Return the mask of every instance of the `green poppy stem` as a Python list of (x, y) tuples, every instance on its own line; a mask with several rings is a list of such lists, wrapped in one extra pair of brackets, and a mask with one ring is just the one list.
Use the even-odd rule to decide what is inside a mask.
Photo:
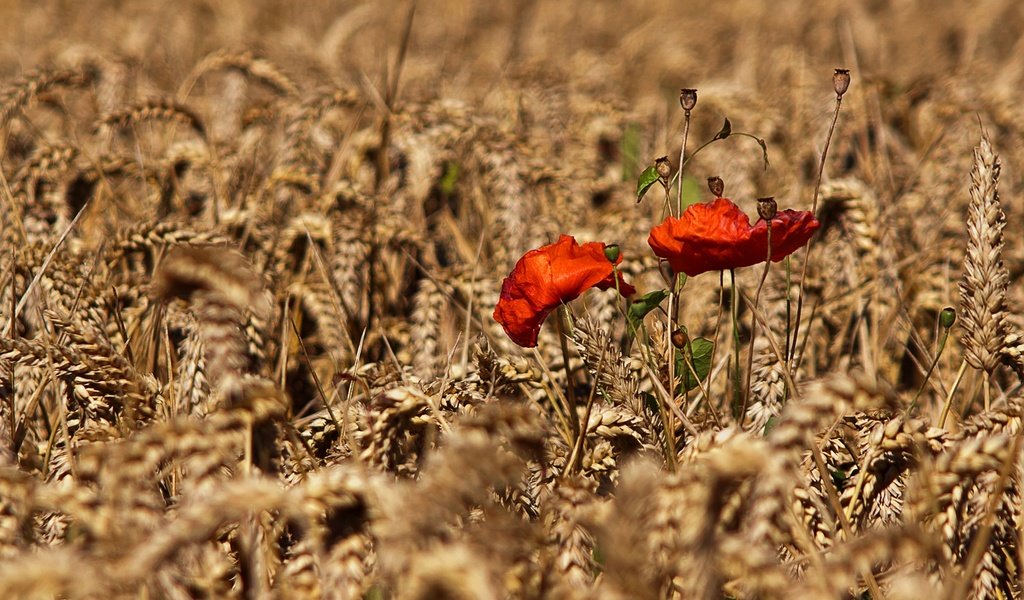
[(744, 392), (739, 419), (739, 424), (742, 429), (742, 427), (748, 405), (751, 392), (752, 371), (752, 367), (754, 348), (757, 330), (757, 323), (756, 312), (759, 307), (759, 303), (762, 291), (770, 269), (771, 261), (771, 251), (772, 225), (771, 220), (767, 220), (767, 255), (762, 275), (755, 293), (754, 304), (754, 313), (751, 318), (751, 331), (749, 343), (746, 378), (746, 382), (744, 388)]
[(909, 416), (916, 407), (917, 402), (928, 383), (941, 357), (947, 342), (949, 335), (949, 329), (944, 327), (934, 359), (932, 361), (926, 373), (923, 381), (907, 409), (906, 414)]
[[(787, 361), (791, 360), (797, 352), (798, 340), (801, 319), (804, 302), (804, 292), (808, 265), (811, 259), (811, 254), (813, 243), (813, 238), (805, 247), (798, 294), (796, 316), (791, 345), (786, 356)], [(816, 215), (816, 211), (824, 168), (828, 152), (842, 106), (842, 94), (837, 94), (832, 119), (819, 162), (816, 180), (814, 185), (811, 212)]]
[(681, 146), (679, 164), (679, 168), (677, 172), (678, 181), (677, 208), (675, 216), (679, 217), (683, 210), (682, 206), (683, 202), (682, 198), (683, 176), (685, 165), (685, 155), (691, 118), (691, 110), (686, 110), (684, 116), (684, 127)]
[[(786, 281), (786, 337), (784, 351), (784, 358), (788, 358), (791, 340), (792, 328), (792, 265), (791, 256), (785, 257)], [(788, 389), (783, 393), (783, 403), (788, 396)]]
[(948, 416), (952, 403), (953, 398), (962, 380), (968, 365), (967, 361), (963, 360), (957, 374), (953, 384), (948, 393), (940, 418), (938, 427), (942, 429)]
[(578, 405), (573, 384), (570, 363), (570, 356), (567, 341), (567, 333), (571, 330), (570, 325), (567, 306), (563, 304), (557, 308), (556, 330), (562, 350), (566, 382), (568, 405), (566, 410), (570, 423), (572, 437), (574, 442), (580, 434), (580, 427), (579, 416), (576, 409)]
[[(712, 340), (713, 344), (710, 360), (710, 364), (714, 366), (719, 346), (722, 320), (722, 316), (724, 311), (724, 271), (719, 271), (719, 289), (718, 308), (716, 316), (714, 332)], [(707, 385), (709, 389), (713, 388), (713, 380), (715, 373), (714, 369), (711, 369), (708, 376)], [(709, 406), (711, 403), (710, 398), (708, 398)]]
[(730, 268), (730, 275), (731, 289), (730, 293), (731, 307), (730, 305), (732, 324), (734, 370), (732, 378), (733, 390), (732, 395), (733, 415), (735, 420), (739, 422), (742, 416), (736, 412), (741, 408), (741, 401), (742, 393), (741, 384), (742, 380), (741, 373), (740, 343), (739, 330), (738, 307), (738, 291), (736, 285), (735, 270)]
[[(674, 432), (674, 422), (670, 416), (670, 411), (666, 410), (665, 403), (674, 400), (670, 397), (664, 401), (659, 399), (657, 403), (662, 424), (665, 431), (665, 438), (663, 447), (666, 457), (666, 461), (671, 472), (675, 472), (676, 466), (676, 458)], [(639, 342), (644, 361), (644, 365), (649, 375), (653, 378), (656, 363), (653, 359), (644, 322), (640, 320), (640, 331), (627, 316), (630, 300), (626, 298), (626, 310), (621, 314), (625, 319), (633, 340), (641, 340), (639, 333), (644, 332), (643, 340)], [(617, 293), (621, 296), (621, 292), (619, 288), (619, 277), (617, 267), (613, 264), (613, 276)], [(652, 378), (656, 393), (659, 387)], [(670, 308), (672, 295), (670, 293)]]
[[(681, 299), (681, 292), (686, 280), (686, 274), (680, 273), (675, 275), (674, 283), (669, 295), (669, 303), (666, 317), (667, 325), (666, 331), (670, 337), (675, 330), (679, 327), (679, 322)], [(675, 360), (674, 351), (671, 342), (669, 347), (670, 356), (668, 362), (669, 384), (669, 389), (673, 396), (673, 402), (675, 399), (676, 381), (679, 375), (675, 371)]]

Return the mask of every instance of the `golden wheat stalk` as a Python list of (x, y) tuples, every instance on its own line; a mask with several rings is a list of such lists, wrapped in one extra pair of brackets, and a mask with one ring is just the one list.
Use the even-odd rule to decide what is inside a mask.
[(970, 201), (967, 218), (968, 243), (960, 285), (964, 352), (965, 360), (974, 368), (992, 373), (1000, 361), (1000, 355), (1005, 346), (1006, 326), (1006, 294), (1009, 283), (1009, 275), (1002, 259), (1004, 245), (1003, 232), (1006, 222), (998, 194), (998, 185), (1001, 167), (999, 159), (986, 134), (974, 152), (974, 165), (971, 172)]

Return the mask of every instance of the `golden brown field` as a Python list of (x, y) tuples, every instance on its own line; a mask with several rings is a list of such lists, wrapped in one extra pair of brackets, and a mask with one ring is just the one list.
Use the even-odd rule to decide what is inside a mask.
[[(1024, 6), (1018, 2), (667, 0), (343, 1), (8, 0), (0, 12), (0, 598), (905, 598), (1020, 598), (1024, 593), (1024, 285), (1024, 227), (1019, 166), (1024, 164)], [(756, 221), (760, 196), (817, 218), (814, 237), (785, 260), (679, 278), (653, 253), (647, 236), (667, 215), (714, 200), (705, 179), (724, 179), (725, 195)], [(527, 251), (553, 243), (562, 235), (621, 246), (622, 263), (613, 269), (596, 249), (594, 281), (554, 295), (536, 348), (521, 348), (492, 317), (505, 279)], [(639, 290), (629, 301), (612, 290), (582, 292), (615, 271)], [(637, 178), (661, 156), (664, 175), (637, 204)], [(787, 234), (768, 213), (768, 253)], [(531, 310), (545, 290), (526, 286), (518, 306)], [(849, 91), (835, 88), (834, 68), (851, 70)], [(692, 111), (680, 107), (680, 88), (698, 90)], [(660, 289), (667, 296), (644, 317), (638, 309)], [(564, 277), (554, 265), (536, 277)]]

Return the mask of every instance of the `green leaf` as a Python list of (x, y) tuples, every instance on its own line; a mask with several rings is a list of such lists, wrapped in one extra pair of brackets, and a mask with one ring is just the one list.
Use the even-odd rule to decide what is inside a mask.
[(724, 118), (724, 123), (722, 127), (718, 133), (714, 136), (713, 140), (719, 140), (728, 138), (731, 135), (732, 129), (731, 123), (728, 118)]
[(638, 178), (636, 195), (638, 204), (642, 200), (644, 196), (653, 184), (659, 180), (659, 175), (655, 166), (652, 165), (643, 171)]
[(644, 317), (658, 306), (669, 294), (668, 290), (663, 289), (659, 289), (635, 298), (628, 308), (627, 314), (627, 318), (632, 330), (638, 330)]
[[(714, 347), (714, 343), (706, 338), (698, 338), (691, 340), (688, 349), (682, 349), (676, 351), (676, 372), (681, 375), (680, 392), (686, 392), (698, 387), (699, 383), (707, 377), (710, 371), (712, 354)], [(691, 370), (683, 353), (684, 350), (688, 350), (692, 355), (692, 361), (693, 369)]]

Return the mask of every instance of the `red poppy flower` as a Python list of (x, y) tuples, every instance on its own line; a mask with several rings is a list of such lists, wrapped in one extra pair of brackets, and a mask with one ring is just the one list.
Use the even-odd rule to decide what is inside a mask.
[[(561, 235), (558, 241), (526, 253), (503, 282), (499, 299), (493, 315), (513, 341), (523, 347), (534, 347), (542, 324), (549, 313), (561, 304), (569, 302), (591, 288), (607, 289), (615, 287), (612, 264), (605, 255), (605, 243), (591, 242), (580, 245), (572, 236)], [(626, 297), (637, 291), (618, 274), (619, 291)], [(623, 259), (619, 255), (615, 265)]]
[[(648, 242), (656, 255), (668, 260), (673, 270), (693, 276), (709, 271), (731, 269), (752, 265), (765, 261), (767, 253), (768, 233), (767, 222), (762, 219), (752, 226), (747, 215), (729, 199), (719, 198), (709, 203), (700, 203), (689, 206), (680, 218), (670, 217), (650, 231)], [(771, 234), (772, 260), (778, 262), (807, 243), (820, 224), (811, 212), (788, 210), (778, 212), (772, 220)]]

